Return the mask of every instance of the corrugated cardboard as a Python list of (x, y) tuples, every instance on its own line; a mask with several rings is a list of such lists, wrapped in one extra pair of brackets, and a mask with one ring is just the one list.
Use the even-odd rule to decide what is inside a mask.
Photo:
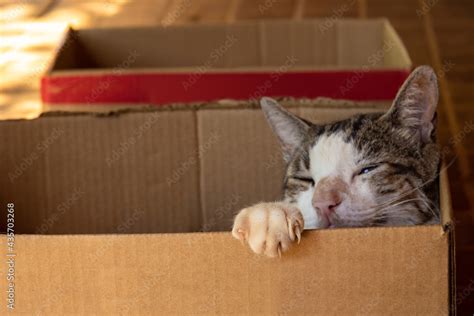
[(388, 21), (384, 19), (364, 20), (337, 20), (330, 23), (325, 19), (312, 19), (300, 21), (278, 20), (241, 22), (233, 24), (224, 24), (183, 26), (68, 30), (50, 69), (42, 80), (42, 98), (46, 109), (76, 110), (80, 109), (101, 110), (105, 107), (123, 107), (126, 103), (141, 104), (164, 104), (178, 102), (212, 101), (219, 99), (257, 99), (262, 96), (323, 97), (359, 100), (392, 100), (411, 69), (411, 61), (402, 42)]
[[(15, 203), (15, 267), (15, 313), (56, 315), (75, 314), (203, 314), (418, 314), (445, 315), (454, 312), (454, 291), (451, 212), (445, 173), (441, 174), (441, 193), (442, 225), (405, 227), (336, 229), (304, 232), (302, 243), (279, 259), (273, 260), (254, 255), (230, 235), (233, 215), (242, 207), (256, 202), (277, 199), (281, 192), (282, 164), (279, 149), (260, 109), (255, 105), (228, 102), (224, 104), (192, 105), (130, 110), (105, 114), (79, 113), (50, 113), (37, 119), (0, 122), (1, 171), (4, 176), (0, 179), (2, 218), (6, 218), (6, 203)], [(339, 119), (354, 113), (384, 110), (384, 106), (368, 104), (343, 104), (331, 101), (286, 101), (286, 105), (295, 113), (320, 122)], [(0, 282), (0, 293), (6, 293), (6, 282)], [(1, 268), (0, 279), (6, 280), (6, 270)], [(7, 251), (2, 245), (0, 253), (5, 259)], [(3, 303), (0, 312), (5, 314), (6, 308)], [(6, 238), (3, 234), (1, 244), (5, 246)]]

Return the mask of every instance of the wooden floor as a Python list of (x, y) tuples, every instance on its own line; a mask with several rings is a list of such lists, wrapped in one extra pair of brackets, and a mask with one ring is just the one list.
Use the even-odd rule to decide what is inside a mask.
[(41, 110), (38, 92), (40, 75), (47, 69), (49, 60), (61, 34), (61, 30), (66, 22), (80, 27), (91, 26), (98, 27), (117, 26), (223, 22), (231, 23), (235, 20), (269, 18), (288, 18), (299, 19), (315, 17), (342, 17), (361, 18), (388, 17), (404, 41), (415, 64), (432, 64), (440, 76), (441, 102), (439, 117), (440, 142), (450, 153), (446, 160), (456, 160), (449, 170), (456, 224), (457, 254), (457, 278), (460, 315), (473, 315), (474, 311), (474, 162), (474, 0), (409, 0), (264, 0), (260, 1), (250, 0), (144, 0), (140, 1), (122, 0), (56, 0), (0, 1), (0, 118), (35, 117)]

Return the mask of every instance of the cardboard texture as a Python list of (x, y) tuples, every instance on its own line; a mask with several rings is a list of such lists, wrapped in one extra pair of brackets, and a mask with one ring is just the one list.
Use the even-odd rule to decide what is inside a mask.
[[(453, 244), (449, 194), (445, 173), (441, 174), (441, 206), (444, 220), (442, 225), (406, 227), (337, 229), (304, 232), (302, 243), (278, 260), (267, 259), (253, 254), (232, 237), (229, 231), (235, 212), (246, 205), (276, 199), (280, 196), (283, 167), (278, 146), (258, 106), (236, 102), (225, 102), (218, 104), (192, 105), (130, 110), (105, 114), (79, 113), (50, 113), (34, 120), (0, 121), (0, 149), (4, 154), (1, 159), (0, 200), (2, 205), (15, 203), (15, 291), (15, 313), (59, 315), (72, 314), (266, 314), (418, 314), (445, 315), (454, 312)], [(343, 103), (324, 100), (284, 100), (290, 110), (306, 118), (321, 122), (340, 119), (356, 112), (383, 111), (386, 105)], [(0, 282), (0, 292), (6, 293), (6, 282)], [(1, 268), (0, 278), (6, 280), (6, 270)], [(5, 259), (7, 247), (1, 247), (0, 253)], [(1, 245), (6, 244), (6, 236), (1, 235)], [(6, 218), (6, 210), (3, 206), (1, 218)], [(2, 304), (0, 313), (6, 313), (6, 306)]]
[(337, 20), (328, 27), (326, 19), (313, 19), (301, 21), (278, 20), (274, 21), (251, 21), (227, 24), (162, 27), (69, 30), (50, 69), (42, 80), (42, 99), (47, 110), (56, 108), (74, 110), (87, 108), (115, 107), (127, 104), (164, 104), (178, 102), (209, 101), (228, 98), (233, 99), (248, 99), (262, 96), (327, 97), (338, 99), (369, 100), (391, 100), (410, 72), (411, 61), (402, 42), (386, 19), (363, 20)]

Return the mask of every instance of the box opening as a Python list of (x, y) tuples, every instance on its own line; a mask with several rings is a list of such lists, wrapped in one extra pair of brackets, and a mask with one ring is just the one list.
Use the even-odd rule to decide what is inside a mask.
[[(162, 233), (226, 231), (231, 229), (234, 214), (242, 208), (258, 202), (278, 200), (281, 196), (284, 167), (279, 146), (258, 105), (244, 102), (223, 102), (219, 104), (195, 105), (173, 105), (165, 107), (127, 110), (103, 114), (85, 113), (49, 113), (35, 120), (4, 121), (0, 123), (0, 132), (4, 137), (0, 147), (5, 154), (0, 167), (3, 173), (1, 203), (16, 203), (16, 233), (33, 234), (63, 234)], [(339, 102), (323, 100), (290, 100), (283, 102), (295, 113), (316, 123), (320, 123), (339, 120), (360, 112), (382, 112), (387, 108), (386, 104)], [(444, 223), (450, 223), (451, 214), (443, 214)], [(443, 199), (441, 208), (448, 209), (449, 201)]]
[(258, 98), (264, 95), (275, 97), (314, 98), (323, 97), (364, 101), (387, 101), (393, 99), (402, 83), (407, 79), (411, 66), (411, 61), (401, 40), (388, 21), (384, 19), (358, 20), (354, 19), (331, 21), (324, 19), (310, 19), (302, 21), (281, 20), (246, 21), (233, 24), (216, 24), (188, 26), (80, 29), (68, 29), (49, 70), (41, 80), (41, 96), (45, 110), (69, 110), (108, 111), (112, 108), (155, 104), (209, 102), (222, 99), (240, 100)]
[(164, 70), (194, 69), (195, 70), (244, 69), (248, 71), (254, 68), (261, 70), (266, 67), (273, 68), (287, 64), (291, 56), (291, 69), (350, 69), (366, 67), (371, 68), (406, 69), (411, 68), (411, 61), (397, 34), (385, 19), (376, 19), (365, 21), (352, 19), (336, 21), (328, 27), (326, 19), (313, 19), (304, 21), (274, 20), (241, 22), (224, 26), (220, 25), (201, 25), (190, 27), (186, 26), (86, 29), (75, 30), (70, 29), (53, 68), (55, 72), (89, 69), (106, 69), (119, 68), (123, 71), (151, 68), (155, 71)]

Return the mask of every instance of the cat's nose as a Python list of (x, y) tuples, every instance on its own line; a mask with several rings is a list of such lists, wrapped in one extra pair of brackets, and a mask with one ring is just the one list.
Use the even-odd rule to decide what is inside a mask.
[(327, 190), (329, 191), (320, 192), (313, 197), (313, 207), (317, 209), (325, 215), (329, 215), (336, 210), (337, 207), (341, 204), (342, 200), (342, 194), (337, 190)]
[(317, 182), (312, 201), (313, 207), (324, 215), (329, 218), (329, 215), (334, 212), (337, 208), (342, 202), (346, 194), (348, 189), (347, 185), (341, 178), (337, 177), (326, 177)]

